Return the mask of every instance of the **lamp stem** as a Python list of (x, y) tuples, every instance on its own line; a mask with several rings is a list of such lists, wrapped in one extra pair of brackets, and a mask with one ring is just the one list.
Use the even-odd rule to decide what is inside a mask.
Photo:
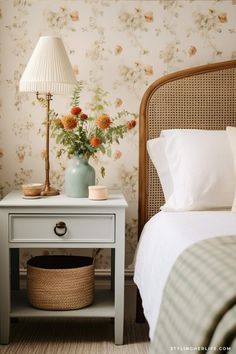
[(48, 191), (50, 188), (49, 171), (50, 171), (49, 152), (49, 137), (50, 119), (49, 115), (50, 109), (50, 102), (52, 99), (52, 95), (49, 93), (47, 93), (46, 96), (46, 100), (47, 104), (46, 109), (46, 144), (45, 163), (45, 191)]
[[(46, 141), (45, 160), (45, 183), (41, 193), (42, 196), (49, 196), (58, 195), (59, 191), (54, 188), (53, 189), (50, 185), (50, 176), (49, 178), (50, 170), (49, 153), (50, 149), (49, 145), (50, 125), (50, 102), (52, 99), (52, 94), (47, 92), (46, 97)], [(38, 100), (40, 100), (38, 91), (36, 95)]]

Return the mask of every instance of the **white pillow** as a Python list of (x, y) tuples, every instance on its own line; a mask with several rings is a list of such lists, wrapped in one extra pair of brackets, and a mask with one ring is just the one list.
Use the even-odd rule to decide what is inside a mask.
[(165, 200), (168, 200), (171, 195), (173, 191), (173, 184), (168, 163), (165, 152), (166, 140), (164, 137), (158, 137), (160, 138), (152, 139), (147, 141), (147, 148), (150, 158), (153, 163), (155, 168), (157, 171), (160, 181), (162, 188), (164, 194)]
[(180, 129), (163, 131), (161, 135), (166, 137), (165, 151), (173, 183), (173, 192), (161, 210), (170, 211), (203, 210), (221, 208), (227, 208), (232, 206), (235, 187), (235, 176), (233, 160), (230, 147), (228, 140), (226, 131), (194, 130)]
[[(234, 162), (234, 166), (235, 172), (236, 174), (236, 127), (227, 127), (226, 129), (230, 145), (233, 158)], [(232, 206), (232, 211), (235, 212), (236, 212), (236, 191), (235, 189), (235, 194)]]

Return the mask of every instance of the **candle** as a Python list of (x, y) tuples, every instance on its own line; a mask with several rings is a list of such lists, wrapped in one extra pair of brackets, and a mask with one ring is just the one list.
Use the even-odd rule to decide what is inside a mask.
[(105, 186), (89, 186), (89, 199), (94, 200), (106, 200), (108, 197), (108, 188)]

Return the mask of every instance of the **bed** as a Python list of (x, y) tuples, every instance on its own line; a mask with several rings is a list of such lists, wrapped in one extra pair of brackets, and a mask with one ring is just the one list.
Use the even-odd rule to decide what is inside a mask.
[[(222, 249), (221, 256), (228, 257), (224, 254), (225, 244), (236, 250), (235, 237), (230, 235), (236, 235), (236, 215), (229, 210), (217, 210), (177, 212), (165, 212), (159, 210), (165, 201), (160, 181), (155, 169), (147, 153), (147, 141), (158, 137), (163, 129), (188, 129), (223, 130), (228, 126), (236, 126), (236, 60), (232, 60), (188, 69), (168, 75), (154, 82), (148, 89), (144, 95), (141, 103), (140, 114), (139, 185), (139, 233), (141, 237), (137, 248), (134, 280), (139, 290), (137, 298), (137, 310), (136, 317), (138, 322), (143, 319), (143, 311), (149, 325), (149, 334), (154, 343), (155, 353), (164, 353), (163, 348), (159, 352), (160, 338), (157, 333), (158, 321), (165, 316), (161, 311), (165, 304), (165, 293), (173, 266), (183, 256), (186, 249), (192, 248), (194, 252), (201, 252), (201, 247), (215, 248), (211, 242), (217, 242)], [(231, 333), (236, 333), (236, 323), (231, 323), (230, 340), (228, 337), (228, 342), (233, 343), (233, 337)], [(214, 335), (211, 328), (211, 334), (207, 333), (209, 345)], [(236, 257), (231, 253), (232, 262), (236, 262)], [(236, 281), (233, 277), (234, 282), (232, 289), (236, 287)], [(197, 250), (196, 244), (200, 245)], [(232, 309), (234, 304), (230, 304)]]

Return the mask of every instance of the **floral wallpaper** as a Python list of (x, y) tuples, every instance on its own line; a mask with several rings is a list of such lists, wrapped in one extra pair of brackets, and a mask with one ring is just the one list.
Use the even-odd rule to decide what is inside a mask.
[[(84, 80), (84, 86), (81, 98), (81, 104), (86, 110), (90, 110), (96, 100), (98, 90), (104, 90), (103, 102), (107, 108), (107, 113), (111, 115), (122, 109), (138, 114), (141, 98), (148, 86), (156, 79), (167, 73), (189, 67), (236, 58), (236, 0), (157, 0), (153, 1), (115, 0), (40, 0), (0, 0), (1, 53), (0, 70), (1, 77), (0, 124), (0, 193), (3, 197), (13, 188), (19, 188), (23, 182), (39, 182), (44, 180), (44, 128), (42, 124), (44, 113), (33, 94), (19, 93), (18, 88), (19, 80), (40, 35), (56, 35), (62, 38), (78, 80)], [(104, 164), (107, 172), (103, 184), (123, 190), (128, 202), (126, 233), (126, 268), (132, 268), (132, 261), (137, 242), (138, 142), (138, 126), (119, 145), (114, 144), (110, 158), (101, 156), (94, 164), (97, 171)], [(66, 157), (56, 159), (56, 142), (51, 139), (51, 180), (59, 189), (63, 188), (64, 172), (67, 161)], [(68, 111), (70, 98), (66, 96), (54, 96), (52, 104), (54, 110), (60, 114), (64, 114)], [(102, 251), (97, 259), (97, 267), (102, 268), (109, 267), (109, 251)], [(21, 253), (21, 266), (24, 267), (26, 259), (37, 251), (25, 249)], [(72, 250), (37, 250), (41, 253), (49, 252), (70, 254)]]

